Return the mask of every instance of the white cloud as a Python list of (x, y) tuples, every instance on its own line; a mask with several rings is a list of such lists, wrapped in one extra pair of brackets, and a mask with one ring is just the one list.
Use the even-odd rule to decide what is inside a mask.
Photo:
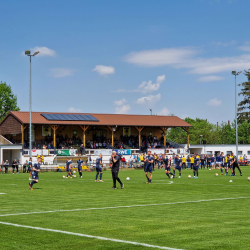
[(241, 46), (237, 48), (241, 50), (243, 51), (250, 52), (250, 46), (246, 46), (248, 45), (244, 46)]
[(161, 75), (163, 76), (158, 76), (157, 79), (156, 83), (154, 84), (153, 85), (151, 80), (147, 82), (145, 81), (141, 83), (143, 84), (140, 84), (138, 89), (140, 89), (138, 90), (145, 94), (145, 93), (154, 92), (152, 91), (157, 91), (160, 87), (161, 83), (165, 80), (165, 75)]
[(103, 75), (114, 74), (115, 72), (115, 68), (111, 66), (96, 65), (96, 67), (92, 70), (97, 72), (100, 74), (98, 75)]
[(157, 113), (160, 115), (162, 115), (167, 116), (171, 114), (171, 112), (165, 107), (159, 112)]
[(125, 60), (130, 63), (140, 66), (149, 67), (166, 66), (170, 66), (174, 68), (184, 68), (189, 69), (188, 73), (195, 74), (211, 74), (228, 71), (229, 72), (233, 70), (241, 70), (245, 68), (250, 68), (250, 54), (244, 54), (239, 56), (229, 57), (216, 57), (212, 58), (198, 57), (196, 56), (201, 52), (197, 49), (191, 48), (165, 48), (167, 49), (142, 51), (138, 52), (133, 52), (125, 56)]
[(128, 114), (128, 113), (131, 108), (131, 106), (127, 104), (128, 105), (123, 105), (116, 107), (116, 114)]
[[(39, 55), (38, 53), (37, 56), (56, 56), (56, 54), (55, 50), (50, 49), (46, 47), (37, 47), (39, 46), (35, 47), (31, 49), (30, 48), (31, 54), (32, 54), (39, 51)], [(25, 55), (25, 52), (22, 52), (22, 55)]]
[(73, 75), (75, 71), (74, 69), (62, 68), (55, 68), (50, 70), (50, 75), (56, 78), (60, 78), (68, 76)]
[(201, 82), (209, 82), (216, 81), (220, 81), (226, 79), (224, 77), (214, 76), (206, 76), (198, 78), (198, 81)]
[(178, 64), (182, 62), (183, 60), (187, 60), (188, 59), (198, 53), (197, 52), (197, 51), (191, 48), (166, 48), (162, 49), (156, 50), (151, 50), (136, 52), (132, 52), (125, 56), (125, 60), (129, 63), (135, 64), (141, 66), (150, 67), (154, 67), (168, 65)]
[(114, 102), (116, 106), (120, 106), (125, 104), (127, 102), (125, 98), (122, 99), (118, 101), (114, 101)]
[(151, 95), (140, 98), (137, 100), (137, 104), (153, 104), (157, 102), (161, 99), (161, 94), (156, 94), (158, 95)]
[(218, 98), (213, 98), (215, 99), (212, 99), (207, 102), (207, 106), (212, 106), (216, 107), (221, 105), (222, 101), (217, 99)]
[(76, 113), (80, 113), (81, 111), (81, 109), (76, 109), (72, 107), (71, 106), (68, 110), (69, 112)]

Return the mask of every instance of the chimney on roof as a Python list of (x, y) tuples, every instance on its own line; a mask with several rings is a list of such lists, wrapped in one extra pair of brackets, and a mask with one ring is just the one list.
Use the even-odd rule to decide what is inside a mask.
[(228, 125), (230, 125), (230, 120), (228, 120)]

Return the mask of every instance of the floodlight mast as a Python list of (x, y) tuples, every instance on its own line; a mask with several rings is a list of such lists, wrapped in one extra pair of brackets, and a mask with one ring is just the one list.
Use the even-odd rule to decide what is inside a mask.
[(232, 73), (235, 77), (235, 114), (236, 130), (236, 158), (238, 161), (238, 132), (237, 117), (237, 91), (236, 76), (239, 75), (241, 72), (242, 74), (242, 71), (236, 72), (237, 71), (232, 71)]
[(32, 56), (30, 51), (31, 50), (26, 50), (25, 52), (25, 56), (26, 55), (30, 57), (30, 85), (29, 102), (29, 114), (30, 118), (29, 125), (29, 154), (31, 159), (32, 157), (32, 142), (31, 137), (32, 137), (31, 132), (31, 128), (32, 120), (31, 122), (32, 116), (31, 117), (32, 101), (32, 93), (31, 89), (32, 91), (31, 72), (31, 57), (34, 56), (36, 56), (39, 52), (40, 51), (35, 52)]

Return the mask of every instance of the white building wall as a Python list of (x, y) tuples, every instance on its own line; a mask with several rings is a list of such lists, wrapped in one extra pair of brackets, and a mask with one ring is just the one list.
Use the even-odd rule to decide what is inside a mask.
[[(236, 153), (236, 145), (234, 144), (231, 145), (227, 144), (228, 145), (223, 144), (219, 144), (215, 145), (207, 144), (203, 145), (198, 144), (194, 145), (190, 145), (190, 153), (209, 154), (214, 154), (223, 152), (225, 154), (233, 152), (235, 155)], [(250, 157), (250, 144), (244, 145), (239, 144), (238, 147), (238, 156), (242, 156), (246, 155), (249, 159)]]

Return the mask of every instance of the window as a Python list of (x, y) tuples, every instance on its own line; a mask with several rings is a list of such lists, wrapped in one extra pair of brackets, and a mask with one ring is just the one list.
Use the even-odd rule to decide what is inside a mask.
[(247, 155), (250, 155), (250, 151), (247, 151)]
[(226, 153), (230, 155), (232, 154), (232, 151), (227, 151)]
[(212, 151), (206, 151), (206, 154), (211, 155), (212, 155)]
[(238, 155), (242, 155), (242, 151), (238, 151)]

